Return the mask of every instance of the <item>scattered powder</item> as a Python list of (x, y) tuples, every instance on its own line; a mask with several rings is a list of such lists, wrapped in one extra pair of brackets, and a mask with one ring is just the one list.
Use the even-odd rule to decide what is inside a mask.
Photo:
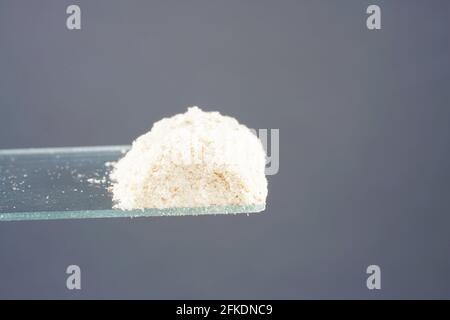
[(88, 183), (96, 185), (97, 183), (97, 185), (101, 184), (105, 184), (107, 181), (106, 177), (101, 177), (103, 178), (90, 178), (86, 180)]
[(115, 163), (116, 162), (111, 162), (109, 161), (104, 163), (105, 167), (109, 168), (114, 167)]
[(154, 124), (151, 131), (137, 138), (125, 156), (115, 164), (111, 174), (113, 197), (115, 207), (124, 210), (150, 208), (223, 206), (230, 205), (258, 205), (265, 204), (267, 193), (267, 181), (265, 175), (265, 151), (259, 139), (245, 126), (232, 117), (224, 116), (217, 112), (205, 112), (197, 107), (190, 107), (186, 113), (163, 119)]

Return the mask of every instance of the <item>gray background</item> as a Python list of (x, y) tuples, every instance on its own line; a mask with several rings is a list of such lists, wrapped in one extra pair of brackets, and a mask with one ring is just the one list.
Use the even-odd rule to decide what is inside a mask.
[[(269, 178), (268, 208), (263, 214), (253, 215), (140, 219), (109, 219), (0, 223), (0, 298), (450, 298), (450, 167), (450, 89), (450, 1), (264, 1), (260, 0), (118, 1), (0, 1), (0, 148), (127, 144), (162, 117), (184, 111), (187, 106), (198, 104), (236, 117), (253, 128), (280, 128), (280, 173)], [(65, 288), (65, 267), (77, 263), (82, 269), (82, 291), (70, 291)], [(373, 2), (382, 7), (382, 31), (370, 31), (365, 27), (366, 7)], [(68, 31), (65, 26), (66, 6), (75, 3), (82, 8), (82, 31)], [(367, 265), (378, 264), (382, 270), (382, 291), (368, 291), (365, 285)]]

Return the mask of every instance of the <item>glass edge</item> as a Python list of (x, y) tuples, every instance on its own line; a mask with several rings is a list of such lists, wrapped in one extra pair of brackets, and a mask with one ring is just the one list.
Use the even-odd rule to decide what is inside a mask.
[(105, 218), (131, 218), (146, 217), (169, 216), (189, 216), (229, 214), (256, 213), (261, 212), (265, 210), (265, 204), (258, 205), (232, 206), (218, 206), (191, 208), (172, 208), (156, 209), (132, 210), (128, 211), (111, 209), (109, 210), (96, 210), (74, 211), (52, 211), (0, 213), (0, 222), (15, 221), (51, 220), (74, 219)]
[(131, 145), (112, 145), (110, 146), (89, 146), (67, 147), (43, 148), (35, 148), (13, 149), (0, 149), (0, 156), (18, 155), (41, 154), (46, 154), (69, 153), (92, 152), (112, 152), (127, 151), (130, 149)]

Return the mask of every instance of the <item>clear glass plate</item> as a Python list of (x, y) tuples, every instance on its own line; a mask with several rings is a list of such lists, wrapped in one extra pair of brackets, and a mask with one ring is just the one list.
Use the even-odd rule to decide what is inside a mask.
[(112, 208), (112, 196), (109, 190), (111, 183), (109, 179), (109, 172), (112, 163), (120, 159), (130, 146), (106, 146), (104, 147), (46, 148), (38, 149), (22, 149), (0, 150), (0, 221), (63, 219), (86, 218), (164, 216), (215, 214), (246, 213), (260, 212), (265, 209), (265, 205), (235, 206), (216, 206), (197, 208), (178, 208), (137, 210), (125, 211)]

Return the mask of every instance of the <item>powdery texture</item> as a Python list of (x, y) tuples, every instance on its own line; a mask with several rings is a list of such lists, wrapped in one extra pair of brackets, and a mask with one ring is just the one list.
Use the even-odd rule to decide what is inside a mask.
[(115, 207), (123, 210), (153, 208), (225, 206), (232, 205), (256, 205), (265, 204), (268, 191), (265, 173), (265, 152), (261, 142), (252, 131), (232, 117), (224, 116), (217, 112), (205, 112), (197, 107), (190, 107), (186, 113), (163, 119), (154, 124), (151, 131), (139, 137), (134, 141), (131, 149), (115, 166), (111, 174), (113, 197)]

